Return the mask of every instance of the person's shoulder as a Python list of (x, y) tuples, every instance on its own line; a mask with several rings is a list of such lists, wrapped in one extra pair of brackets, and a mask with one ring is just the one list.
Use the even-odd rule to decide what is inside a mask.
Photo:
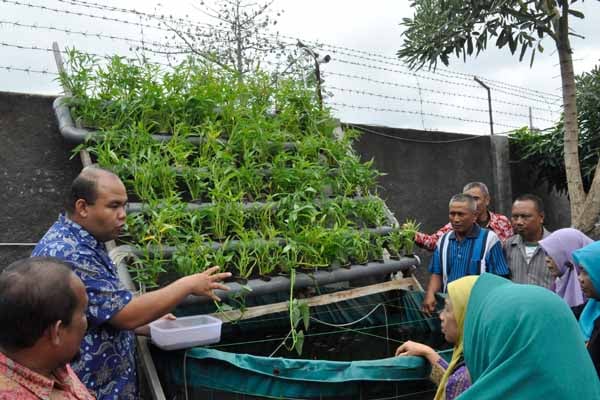
[(519, 236), (518, 234), (514, 234), (505, 241), (505, 246), (508, 246), (516, 243), (519, 238)]
[(16, 380), (10, 376), (14, 376), (14, 371), (8, 370), (4, 368), (0, 371), (0, 400), (8, 400), (31, 399), (36, 398), (32, 396), (30, 391), (25, 388)]

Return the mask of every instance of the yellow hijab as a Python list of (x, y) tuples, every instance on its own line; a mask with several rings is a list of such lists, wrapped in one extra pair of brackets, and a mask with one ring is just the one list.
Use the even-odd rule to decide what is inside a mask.
[(473, 287), (479, 276), (467, 276), (451, 282), (448, 286), (448, 293), (452, 306), (453, 313), (457, 323), (458, 331), (457, 341), (454, 345), (453, 354), (451, 361), (439, 384), (434, 400), (445, 400), (445, 388), (450, 375), (453, 373), (456, 366), (463, 354), (463, 326), (470, 294)]

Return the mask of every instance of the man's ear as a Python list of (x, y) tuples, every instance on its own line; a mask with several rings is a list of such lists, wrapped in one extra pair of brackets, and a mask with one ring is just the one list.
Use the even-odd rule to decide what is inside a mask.
[(88, 213), (88, 207), (87, 203), (85, 199), (78, 199), (75, 203), (75, 208), (74, 206), (75, 214), (78, 216), (83, 218), (87, 217)]
[(59, 320), (54, 323), (48, 328), (48, 332), (49, 338), (51, 342), (54, 346), (60, 346), (61, 342), (61, 332), (63, 325), (62, 321), (60, 320)]

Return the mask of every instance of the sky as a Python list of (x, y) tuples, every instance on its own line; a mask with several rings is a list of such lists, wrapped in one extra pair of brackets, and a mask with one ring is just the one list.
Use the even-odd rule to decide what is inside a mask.
[[(338, 0), (275, 0), (271, 8), (282, 11), (275, 29), (290, 40), (298, 39), (328, 45), (317, 51), (332, 56), (330, 63), (321, 66), (325, 88), (330, 95), (326, 101), (336, 116), (343, 121), (385, 126), (479, 134), (490, 134), (486, 91), (472, 79), (477, 76), (491, 87), (495, 134), (529, 125), (531, 112), (533, 126), (540, 128), (551, 126), (560, 116), (561, 97), (558, 57), (549, 39), (543, 43), (545, 50), (530, 69), (528, 60), (521, 63), (505, 49), (500, 51), (490, 43), (487, 50), (475, 58), (460, 59), (452, 58), (449, 69), (410, 71), (394, 56), (402, 44), (402, 19), (413, 15), (409, 0), (344, 1)], [(53, 75), (20, 71), (19, 68), (56, 73), (56, 67), (52, 54), (48, 51), (16, 48), (15, 46), (49, 48), (54, 40), (62, 47), (71, 46), (92, 53), (132, 55), (128, 44), (121, 40), (94, 37), (93, 34), (159, 41), (164, 37), (164, 32), (134, 25), (147, 20), (131, 14), (90, 7), (95, 4), (112, 6), (152, 13), (164, 13), (191, 19), (200, 23), (212, 23), (201, 11), (200, 1), (170, 1), (167, 7), (154, 0), (1, 0), (0, 5), (0, 91), (8, 91), (57, 95), (62, 92)], [(600, 45), (595, 39), (600, 35), (600, 2), (589, 1), (575, 4), (586, 16), (585, 20), (571, 19), (573, 29), (587, 39), (572, 38), (576, 73), (588, 71), (600, 60)], [(74, 14), (79, 12), (131, 21), (127, 24)], [(85, 32), (89, 35), (68, 34), (61, 30)]]

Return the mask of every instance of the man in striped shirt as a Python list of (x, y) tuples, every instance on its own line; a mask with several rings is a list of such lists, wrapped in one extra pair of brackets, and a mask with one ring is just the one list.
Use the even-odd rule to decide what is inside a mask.
[[(463, 193), (471, 195), (474, 199), (477, 205), (477, 216), (476, 223), (480, 226), (492, 231), (504, 242), (513, 235), (513, 229), (510, 220), (505, 216), (501, 214), (492, 212), (488, 210), (489, 205), (491, 200), (488, 188), (483, 182), (470, 182), (464, 186)], [(452, 226), (449, 222), (434, 233), (430, 235), (420, 232), (416, 233), (415, 238), (415, 243), (422, 248), (429, 250), (434, 250), (437, 242), (444, 234), (452, 230)]]
[(432, 273), (421, 309), (427, 314), (434, 312), (436, 304), (435, 293), (441, 290), (445, 292), (448, 283), (467, 275), (478, 275), (484, 272), (489, 272), (503, 276), (509, 276), (509, 270), (502, 249), (501, 241), (493, 231), (481, 227), (476, 223), (477, 217), (477, 205), (474, 199), (468, 194), (457, 194), (452, 197), (449, 204), (449, 218), (452, 230), (444, 234), (437, 242), (428, 270)]

